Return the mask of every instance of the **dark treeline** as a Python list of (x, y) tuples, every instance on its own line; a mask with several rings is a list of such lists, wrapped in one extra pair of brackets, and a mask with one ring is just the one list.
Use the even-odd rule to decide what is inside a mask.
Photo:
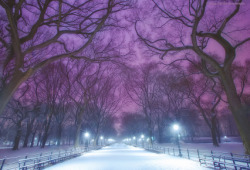
[[(122, 134), (130, 138), (134, 136), (139, 138), (141, 134), (145, 134), (152, 144), (154, 139), (158, 142), (169, 142), (175, 138), (176, 133), (173, 129), (173, 124), (178, 123), (181, 127), (181, 138), (186, 141), (193, 142), (195, 137), (211, 137), (214, 146), (218, 146), (221, 141), (221, 137), (228, 136), (240, 136), (229, 108), (226, 100), (225, 102), (225, 95), (219, 81), (205, 76), (199, 69), (191, 65), (181, 68), (180, 65), (174, 64), (166, 66), (161, 63), (150, 63), (148, 64), (144, 64), (136, 68), (132, 68), (127, 73), (127, 81), (125, 82), (125, 86), (128, 95), (139, 107), (138, 113), (124, 113), (122, 119)], [(245, 81), (246, 71), (249, 69), (246, 65), (234, 70), (234, 75), (238, 74), (245, 78), (238, 80), (239, 83)], [(250, 95), (246, 93), (242, 98), (246, 103), (244, 104), (248, 105)], [(246, 87), (250, 84), (246, 83)]]
[[(246, 63), (249, 56), (248, 48), (250, 40), (250, 28), (249, 21), (245, 19), (249, 14), (249, 4), (243, 0), (229, 0), (225, 4), (221, 4), (219, 0), (211, 1), (207, 0), (171, 1), (153, 0), (148, 3), (147, 8), (144, 7), (147, 1), (142, 0), (139, 5), (140, 11), (134, 28), (141, 44), (145, 51), (144, 55), (148, 56), (158, 56), (167, 65), (173, 63), (178, 64), (180, 68), (184, 68), (187, 64), (191, 64), (199, 70), (212, 81), (210, 88), (214, 87), (214, 83), (221, 85), (225, 100), (217, 95), (213, 100), (213, 105), (209, 108), (213, 113), (221, 100), (223, 100), (228, 104), (244, 145), (247, 154), (250, 154), (250, 136), (249, 109), (243, 96), (246, 83), (248, 72), (244, 72), (246, 76), (242, 78), (241, 74), (235, 74), (235, 66), (237, 62)], [(215, 124), (216, 113), (213, 114), (209, 125), (214, 137), (215, 135), (216, 127)], [(241, 51), (245, 48), (245, 52)]]
[(36, 1), (5, 1), (0, 1), (0, 100), (0, 138), (1, 142), (13, 142), (13, 150), (18, 149), (21, 142), (23, 147), (38, 145), (44, 147), (52, 141), (58, 145), (68, 143), (77, 146), (82, 142), (82, 134), (87, 129), (90, 133), (96, 145), (100, 135), (114, 135), (114, 115), (117, 111), (120, 101), (117, 97), (119, 96), (117, 75), (111, 63), (115, 61), (117, 65), (131, 52), (124, 47), (121, 32), (125, 26), (125, 22), (120, 22), (125, 16), (119, 15), (124, 11), (131, 9), (132, 2), (119, 0), (56, 1), (52, 0)]
[(84, 133), (87, 132), (91, 134), (91, 139), (96, 146), (101, 135), (102, 136), (109, 137), (117, 135), (114, 128), (115, 114), (120, 103), (119, 95), (116, 91), (119, 86), (116, 82), (117, 75), (112, 67), (102, 64), (95, 64), (80, 62), (71, 63), (70, 61), (65, 61), (51, 64), (38, 72), (24, 83), (18, 90), (15, 95), (8, 104), (6, 111), (2, 114), (0, 119), (1, 123), (1, 143), (13, 143), (13, 149), (16, 150), (19, 146), (26, 147), (41, 146), (42, 148), (48, 145), (73, 145), (78, 146), (84, 142)]

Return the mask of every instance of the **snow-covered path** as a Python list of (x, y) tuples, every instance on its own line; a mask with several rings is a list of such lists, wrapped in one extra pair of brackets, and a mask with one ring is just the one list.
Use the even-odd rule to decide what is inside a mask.
[(197, 169), (201, 170), (206, 168), (200, 166), (198, 162), (196, 162), (189, 160), (171, 156), (160, 154), (153, 153), (146, 151), (143, 149), (137, 148), (123, 144), (115, 144), (108, 147), (103, 148), (103, 149), (90, 152), (83, 155), (77, 158), (69, 160), (50, 167), (46, 170), (178, 170), (193, 170)]

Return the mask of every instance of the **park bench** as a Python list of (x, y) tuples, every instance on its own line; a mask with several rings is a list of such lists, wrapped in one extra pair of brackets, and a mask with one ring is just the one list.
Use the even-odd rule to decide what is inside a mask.
[(45, 155), (31, 158), (27, 159), (28, 158), (22, 159), (21, 159), (18, 161), (19, 165), (19, 170), (37, 169), (41, 169), (49, 165), (51, 165), (56, 164), (56, 163), (65, 161), (65, 160), (73, 158), (78, 156), (82, 154), (79, 152), (73, 153), (67, 152), (69, 153), (65, 153), (57, 155)]
[(207, 161), (205, 156), (201, 158), (199, 158), (200, 165), (204, 165), (202, 164), (207, 165)]
[[(249, 163), (250, 165), (250, 158), (234, 157), (223, 156), (224, 161), (225, 161), (228, 166), (235, 167), (235, 169), (239, 168), (240, 170), (243, 169), (241, 170), (245, 169), (250, 170)], [(227, 161), (231, 161), (232, 162), (227, 162)]]
[[(212, 155), (202, 155), (204, 156), (199, 158), (200, 165), (204, 164), (204, 165), (208, 166), (209, 165), (214, 167), (214, 169), (232, 169), (239, 170), (237, 169), (244, 170), (250, 170), (249, 164), (250, 162), (250, 160), (245, 158), (232, 157), (219, 155), (214, 155), (210, 154)], [(229, 162), (230, 161), (232, 162)]]
[(159, 153), (164, 153), (164, 148), (156, 146), (157, 147), (144, 147), (144, 149), (150, 151), (150, 152)]
[(204, 156), (200, 157), (199, 158), (200, 165), (204, 165), (203, 164), (207, 166), (211, 166), (215, 168), (216, 169), (225, 169), (225, 163), (223, 162), (221, 162), (221, 156), (219, 155), (202, 155)]

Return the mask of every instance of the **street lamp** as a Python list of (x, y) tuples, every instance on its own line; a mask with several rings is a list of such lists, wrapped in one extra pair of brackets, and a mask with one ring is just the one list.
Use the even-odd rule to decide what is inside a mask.
[(182, 157), (182, 155), (180, 147), (179, 136), (180, 138), (179, 132), (180, 128), (178, 124), (174, 124), (173, 127), (173, 128), (177, 135), (177, 144), (179, 152), (179, 156)]
[(86, 138), (87, 138), (91, 135), (87, 132), (86, 131), (84, 135), (85, 137)]
[(144, 147), (144, 135), (142, 133), (141, 137), (142, 141), (142, 147)]
[(100, 137), (101, 143), (101, 147), (103, 145), (103, 141), (104, 137), (102, 136)]
[(136, 144), (137, 146), (137, 141), (135, 136), (133, 138), (135, 146)]
[(178, 124), (174, 124), (173, 127), (174, 130), (177, 131), (179, 130), (179, 125)]
[(84, 135), (85, 139), (85, 146), (88, 147), (90, 134), (87, 132), (86, 131)]

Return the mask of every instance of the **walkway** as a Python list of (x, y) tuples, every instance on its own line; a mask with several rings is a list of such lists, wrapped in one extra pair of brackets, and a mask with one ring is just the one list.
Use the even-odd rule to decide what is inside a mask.
[(202, 170), (206, 168), (200, 166), (199, 162), (195, 162), (190, 160), (166, 155), (153, 153), (146, 151), (143, 149), (137, 148), (123, 144), (114, 144), (114, 145), (98, 150), (87, 153), (77, 158), (69, 160), (47, 168), (47, 170), (185, 170), (193, 170), (197, 169)]

